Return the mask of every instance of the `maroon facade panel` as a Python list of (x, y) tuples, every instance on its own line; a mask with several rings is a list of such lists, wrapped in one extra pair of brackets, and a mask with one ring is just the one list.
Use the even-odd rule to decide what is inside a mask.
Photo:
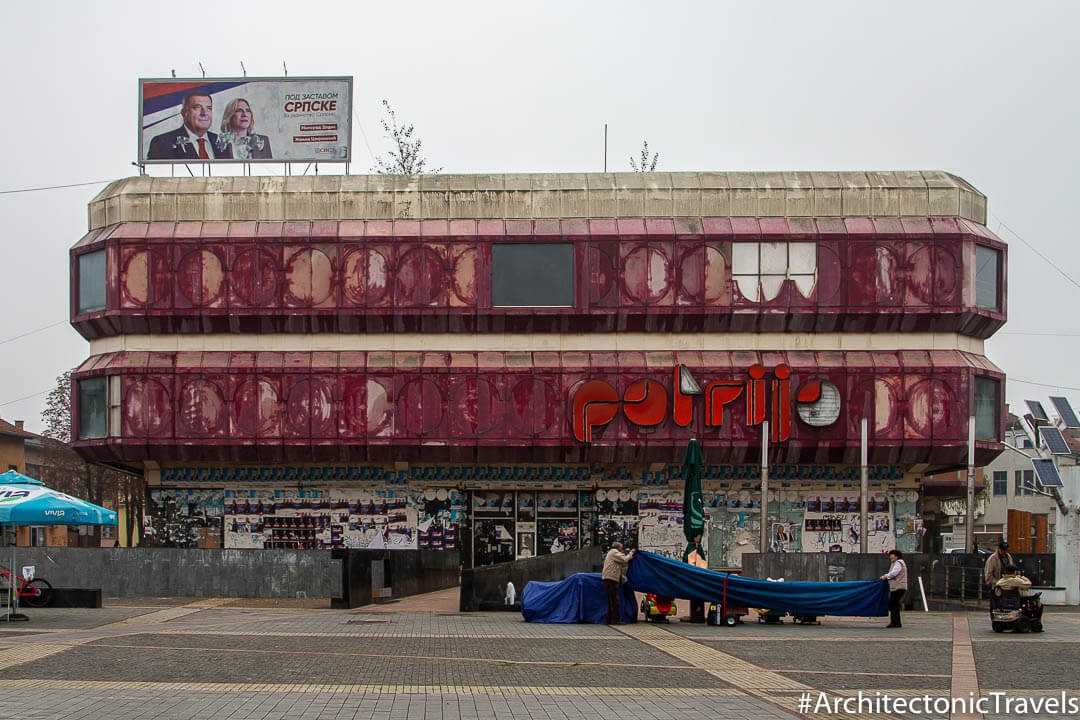
[[(120, 426), (110, 428), (113, 438), (75, 442), (82, 455), (104, 461), (177, 461), (310, 462), (395, 460), (481, 462), (676, 462), (689, 437), (699, 438), (712, 462), (751, 463), (759, 461), (763, 418), (782, 436), (770, 442), (771, 463), (858, 463), (861, 417), (869, 418), (871, 463), (966, 464), (968, 418), (973, 409), (976, 376), (997, 381), (999, 408), (1004, 377), (980, 357), (954, 351), (845, 352), (619, 352), (595, 353), (246, 352), (112, 353), (90, 358), (75, 374), (76, 381), (97, 376), (116, 377), (120, 385)], [(840, 402), (833, 415), (826, 409), (813, 424), (799, 403), (821, 397)], [(705, 393), (677, 398), (675, 378), (681, 365)], [(584, 411), (586, 386), (612, 392), (613, 402)], [(1001, 451), (998, 442), (979, 442), (976, 461), (982, 465)], [(759, 366), (760, 396), (748, 385), (754, 365)], [(589, 423), (590, 442), (578, 440), (584, 421)], [(708, 404), (725, 393), (737, 395), (722, 405)], [(1001, 437), (1003, 418), (996, 418), (996, 436)], [(747, 398), (759, 399), (757, 417)]]
[[(72, 251), (72, 323), (86, 339), (130, 333), (309, 332), (579, 332), (626, 331), (834, 332), (939, 331), (987, 338), (1005, 322), (1005, 245), (983, 226), (952, 218), (832, 218), (802, 219), (707, 218), (634, 220), (246, 222), (122, 223), (87, 235)], [(491, 245), (500, 242), (572, 242), (575, 246), (575, 304), (566, 308), (505, 308), (492, 306)], [(747, 279), (733, 276), (732, 257), (734, 243), (809, 244), (809, 264), (781, 268), (772, 287), (755, 296)], [(96, 312), (79, 313), (78, 255), (106, 250), (106, 308)], [(999, 313), (974, 306), (975, 244), (1001, 250)]]

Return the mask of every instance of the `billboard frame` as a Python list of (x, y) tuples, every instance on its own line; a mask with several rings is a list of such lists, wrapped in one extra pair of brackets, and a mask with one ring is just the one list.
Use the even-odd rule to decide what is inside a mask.
[[(193, 78), (185, 78), (175, 77), (161, 78), (141, 77), (137, 79), (138, 88), (137, 115), (137, 166), (153, 165), (258, 164), (322, 163), (349, 164), (352, 160), (353, 145), (352, 141), (353, 103), (354, 76), (348, 76), (268, 76), (216, 77), (210, 78), (203, 77)], [(347, 146), (347, 153), (344, 159), (311, 160), (253, 159), (214, 159), (209, 161), (185, 159), (157, 159), (153, 160), (143, 157), (144, 148), (143, 127), (143, 89), (145, 83), (167, 82), (172, 83), (242, 82), (303, 82), (305, 81), (344, 81), (347, 85), (349, 97), (349, 116)]]

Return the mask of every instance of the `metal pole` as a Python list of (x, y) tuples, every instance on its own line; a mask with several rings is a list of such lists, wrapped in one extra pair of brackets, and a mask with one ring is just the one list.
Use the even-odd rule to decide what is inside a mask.
[(606, 122), (604, 125), (604, 139), (603, 162), (603, 170), (605, 174), (607, 171), (607, 156), (608, 134), (608, 125)]
[(859, 552), (864, 554), (868, 552), (868, 419), (864, 416), (861, 421), (861, 462), (860, 485), (860, 519)]
[(970, 553), (976, 552), (974, 541), (975, 485), (975, 416), (969, 416), (967, 485), (966, 490), (965, 545), (965, 552)]
[(768, 449), (769, 423), (766, 419), (762, 425), (761, 481), (761, 499), (760, 530), (759, 553), (767, 553), (769, 549), (768, 502)]

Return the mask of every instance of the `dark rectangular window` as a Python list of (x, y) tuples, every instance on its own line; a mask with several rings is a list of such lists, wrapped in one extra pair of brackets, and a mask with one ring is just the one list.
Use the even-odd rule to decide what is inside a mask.
[(78, 255), (78, 313), (85, 313), (106, 309), (106, 259), (104, 250)]
[(974, 383), (974, 402), (975, 434), (976, 440), (993, 441), (998, 440), (999, 398), (999, 382), (993, 378), (976, 377)]
[(1014, 473), (1014, 495), (1018, 496), (1022, 495), (1023, 481), (1023, 472), (1017, 469)]
[(492, 302), (494, 306), (515, 307), (572, 307), (574, 303), (574, 278), (573, 245), (568, 243), (518, 243), (510, 244), (495, 244), (492, 249)]
[(982, 245), (976, 245), (976, 307), (997, 311), (1001, 309), (1000, 286), (1001, 251)]
[(1024, 495), (1032, 495), (1034, 488), (1034, 470), (1023, 470), (1024, 484)]
[(1000, 496), (1007, 495), (1008, 487), (1008, 476), (1007, 471), (993, 471), (993, 496)]
[(105, 377), (97, 377), (78, 381), (78, 408), (79, 412), (78, 427), (78, 438), (83, 439), (102, 438), (107, 436), (107, 423), (108, 413), (106, 388), (107, 382)]

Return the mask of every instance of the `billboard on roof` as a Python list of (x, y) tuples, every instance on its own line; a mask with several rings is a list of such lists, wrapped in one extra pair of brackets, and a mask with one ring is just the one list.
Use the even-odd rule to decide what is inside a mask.
[(351, 156), (352, 77), (297, 77), (293, 78), (257, 78), (139, 79), (139, 163), (260, 162), (349, 162)]

